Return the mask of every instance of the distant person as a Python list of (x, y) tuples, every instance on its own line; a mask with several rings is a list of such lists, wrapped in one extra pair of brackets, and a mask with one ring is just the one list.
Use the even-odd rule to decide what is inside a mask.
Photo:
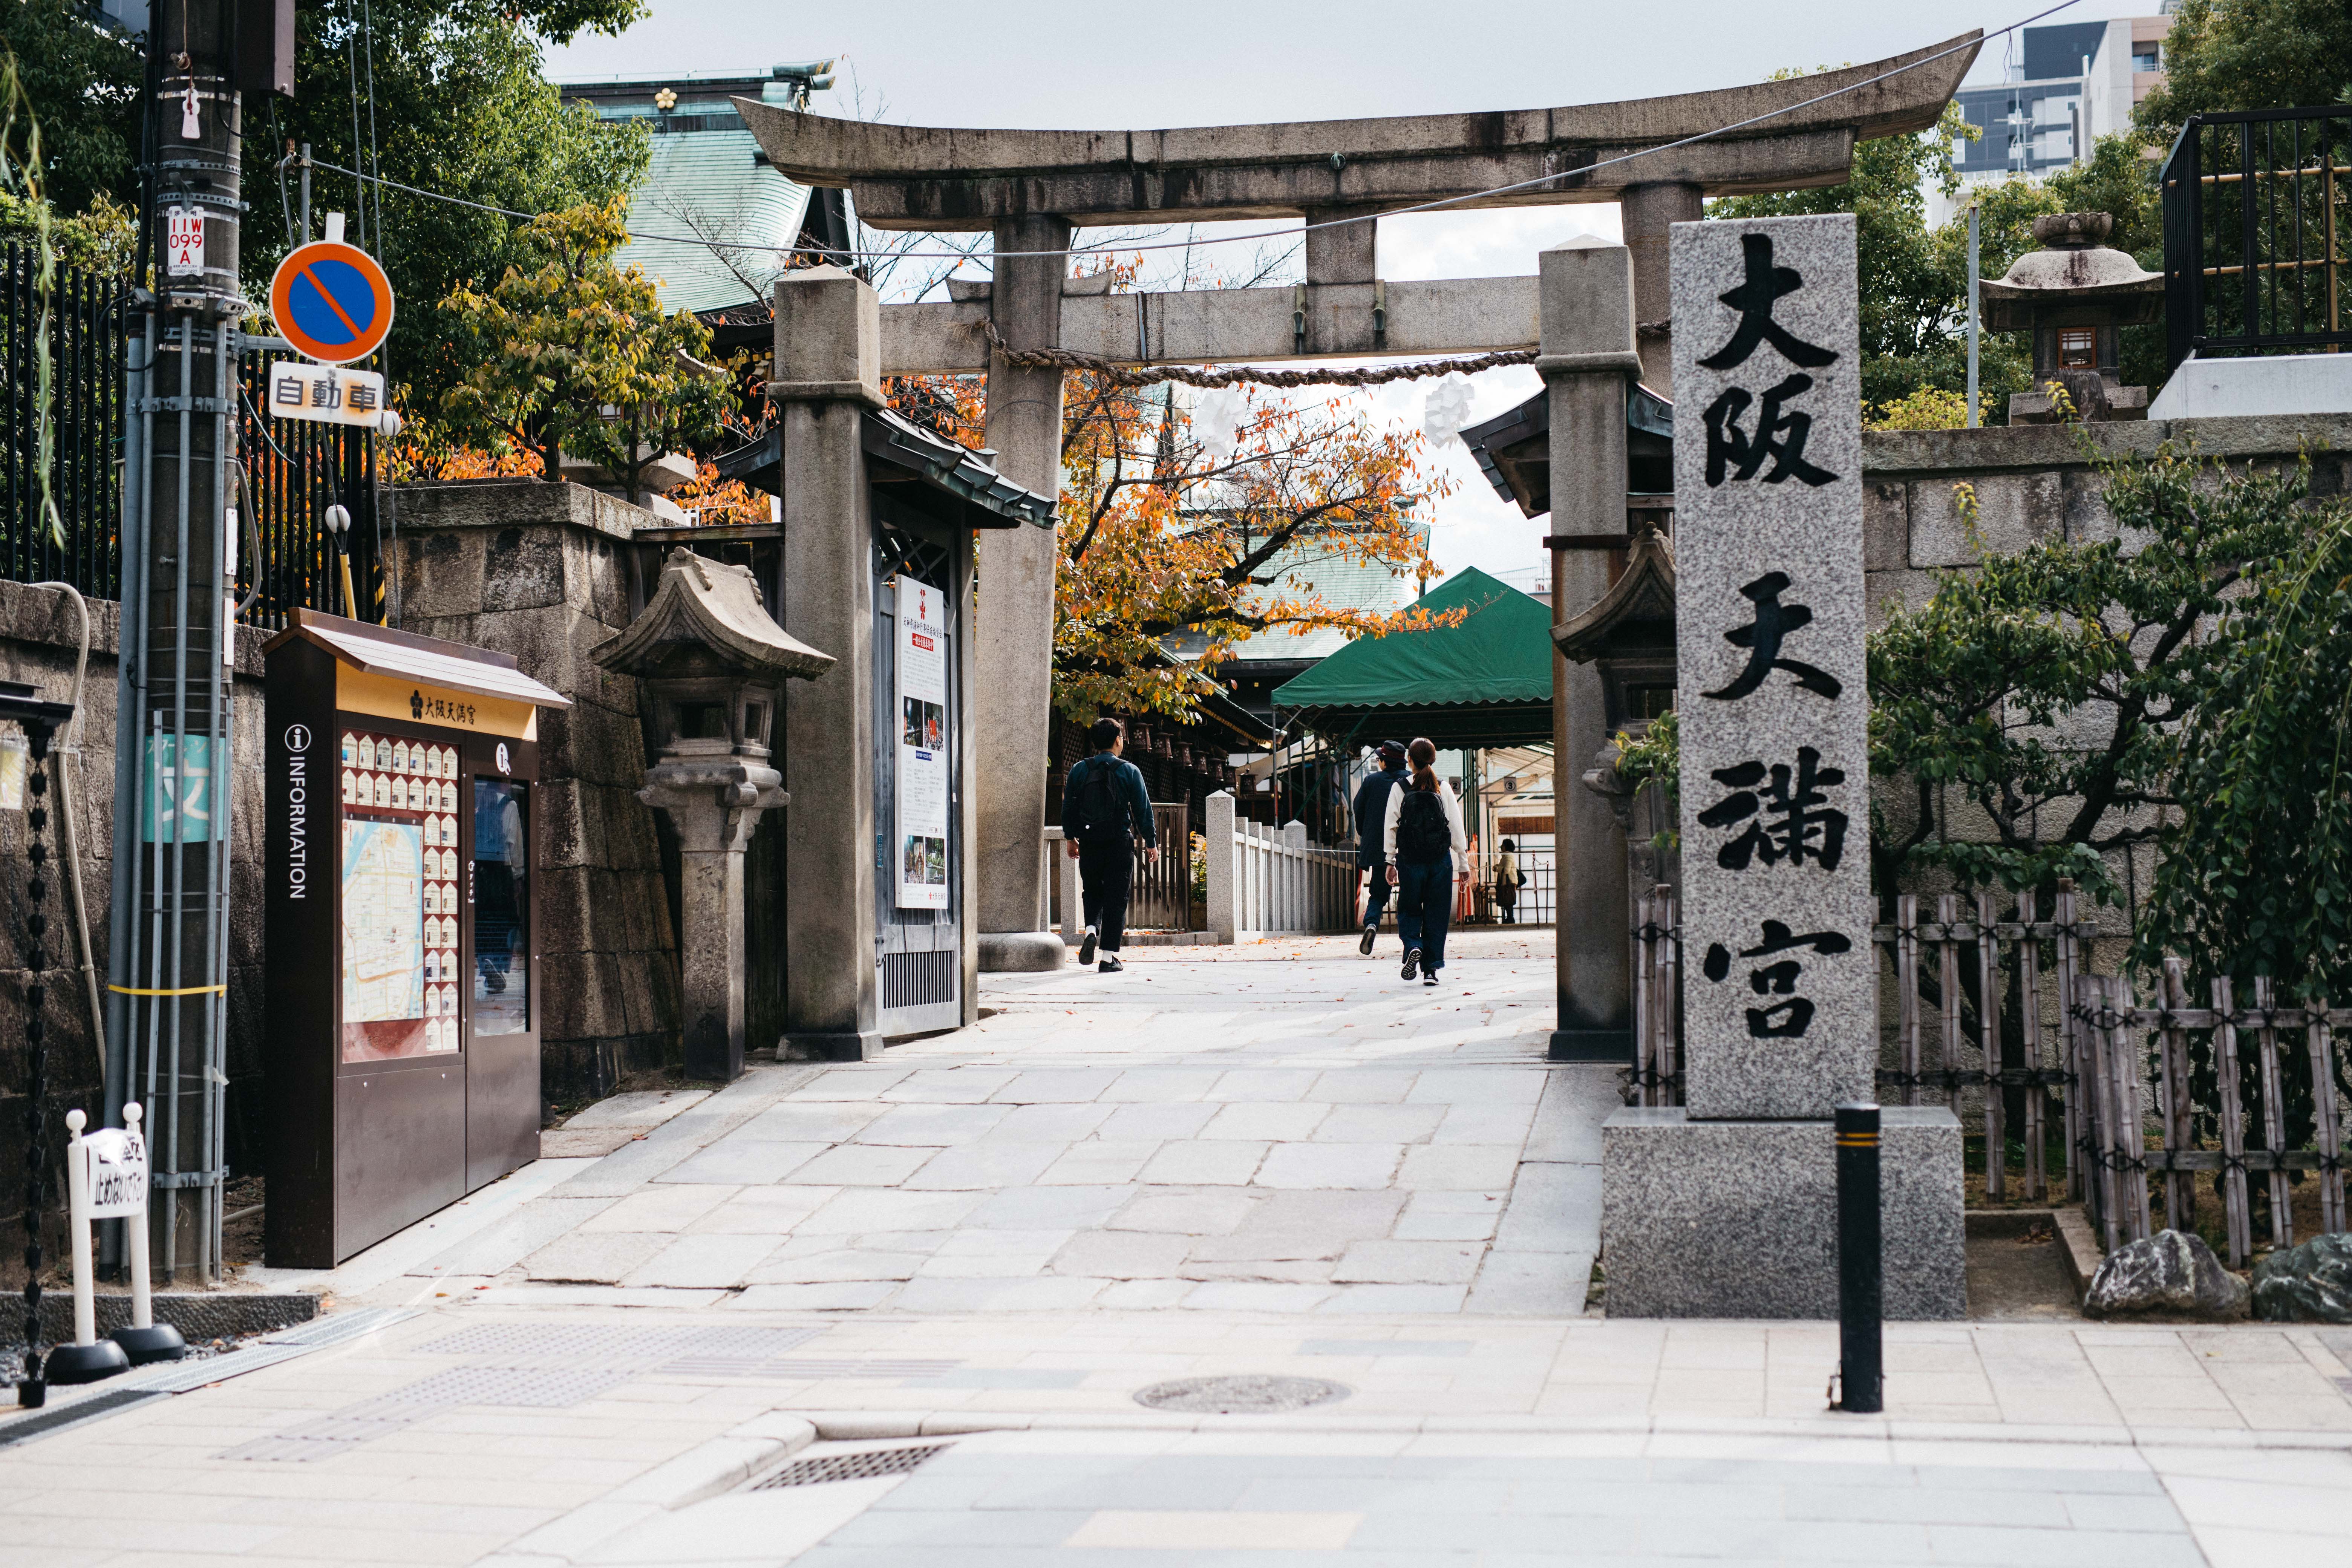
[(1524, 886), (1525, 877), (1519, 867), (1515, 841), (1507, 837), (1501, 843), (1499, 855), (1494, 868), (1494, 898), (1500, 923), (1506, 925), (1516, 924), (1516, 908), (1519, 889)]
[(1123, 924), (1132, 885), (1136, 841), (1141, 839), (1146, 865), (1156, 864), (1159, 856), (1153, 812), (1141, 772), (1123, 760), (1124, 727), (1118, 719), (1103, 716), (1088, 731), (1095, 753), (1074, 766), (1065, 784), (1063, 822), (1069, 855), (1079, 861), (1086, 926), (1079, 952), (1080, 965), (1096, 962), (1099, 947), (1098, 973), (1120, 973)]
[(1405, 946), (1401, 976), (1410, 982), (1419, 968), (1425, 985), (1435, 986), (1444, 962), (1444, 944), (1455, 883), (1466, 880), (1466, 841), (1459, 801), (1433, 768), (1437, 750), (1427, 738), (1416, 738), (1408, 749), (1410, 776), (1390, 794), (1382, 841), (1391, 861), (1387, 878), (1398, 889), (1398, 926)]
[(1406, 779), (1406, 748), (1402, 742), (1391, 740), (1381, 742), (1376, 754), (1380, 767), (1368, 774), (1357, 792), (1352, 813), (1359, 841), (1359, 868), (1367, 873), (1360, 952), (1368, 955), (1373, 951), (1379, 924), (1391, 897), (1391, 879), (1386, 875), (1389, 863), (1381, 836), (1390, 797), (1396, 785)]

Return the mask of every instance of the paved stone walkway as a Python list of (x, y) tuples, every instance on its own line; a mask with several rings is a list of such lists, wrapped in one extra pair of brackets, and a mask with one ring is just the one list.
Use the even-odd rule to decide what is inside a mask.
[(406, 1264), (409, 1273), (478, 1282), (721, 1293), (737, 1307), (935, 1312), (1164, 1307), (1323, 1312), (1580, 1312), (1598, 1242), (1598, 1122), (1617, 1101), (1607, 1068), (1550, 1069), (1541, 1058), (1553, 983), (1548, 942), (1496, 932), (1469, 936), (1436, 989), (1399, 978), (1390, 937), (1369, 961), (1346, 939), (1225, 949), (1144, 949), (1115, 977), (1075, 970), (991, 982), (991, 1016), (974, 1029), (893, 1047), (883, 1061), (845, 1067), (764, 1066), (712, 1099), (652, 1096), (590, 1121), (677, 1115), (463, 1243)]
[[(1608, 1073), (1540, 1062), (1549, 952), (1500, 934), (1475, 937), (1434, 995), (1337, 942), (1140, 954), (1124, 977), (1066, 973), (991, 982), (985, 1023), (857, 1067), (764, 1067), (721, 1092), (621, 1099), (574, 1120), (544, 1160), (327, 1274), (262, 1280), (330, 1289), (337, 1310), (284, 1343), (54, 1397), (79, 1424), (37, 1430), (0, 1410), (0, 1565), (499, 1563), (515, 1568), (799, 1563), (824, 1568), (1230, 1564), (1845, 1561), (2339, 1568), (2352, 1538), (2352, 1330), (2024, 1322), (1890, 1325), (1885, 1417), (1827, 1412), (1832, 1325), (1607, 1321), (1583, 1305), (1597, 1225), (1597, 1124), (1612, 1102)], [(1186, 1415), (1139, 1404), (1138, 1393), (1172, 1379), (1302, 1377), (1339, 1385), (1328, 1402), (1280, 1415)]]

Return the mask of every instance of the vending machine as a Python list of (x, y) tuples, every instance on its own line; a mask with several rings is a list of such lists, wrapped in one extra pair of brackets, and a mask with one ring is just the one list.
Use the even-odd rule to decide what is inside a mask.
[(269, 1121), (265, 1257), (269, 1267), (328, 1268), (537, 1157), (541, 1118), (541, 982), (533, 885), (538, 856), (539, 710), (570, 705), (503, 654), (299, 609), (267, 647), (266, 1077)]

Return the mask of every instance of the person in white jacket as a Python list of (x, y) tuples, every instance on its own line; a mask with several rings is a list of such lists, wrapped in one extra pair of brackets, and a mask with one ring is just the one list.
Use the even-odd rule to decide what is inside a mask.
[(1389, 793), (1382, 839), (1389, 861), (1388, 879), (1398, 890), (1398, 926), (1405, 946), (1401, 975), (1409, 982), (1419, 969), (1425, 985), (1435, 986), (1444, 963), (1448, 921), (1456, 884), (1466, 879), (1466, 840), (1459, 799), (1433, 769), (1437, 748), (1427, 738), (1416, 738), (1408, 748), (1408, 779)]

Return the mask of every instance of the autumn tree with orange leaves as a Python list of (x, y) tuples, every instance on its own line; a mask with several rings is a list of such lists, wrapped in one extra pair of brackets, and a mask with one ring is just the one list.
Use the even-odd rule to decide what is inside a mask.
[[(1084, 372), (1066, 379), (1053, 700), (1064, 714), (1083, 724), (1100, 713), (1158, 714), (1190, 722), (1238, 643), (1263, 632), (1337, 629), (1360, 637), (1451, 624), (1462, 612), (1371, 611), (1336, 602), (1313, 584), (1318, 569), (1373, 566), (1405, 581), (1435, 571), (1406, 502), (1447, 494), (1447, 481), (1423, 469), (1420, 434), (1379, 427), (1362, 404), (1339, 396), (1296, 400), (1250, 387), (1229, 451), (1212, 448), (1194, 427), (1199, 393), (1164, 384), (1134, 388)], [(907, 377), (888, 389), (899, 411), (968, 444), (979, 444), (985, 411), (976, 378)]]

